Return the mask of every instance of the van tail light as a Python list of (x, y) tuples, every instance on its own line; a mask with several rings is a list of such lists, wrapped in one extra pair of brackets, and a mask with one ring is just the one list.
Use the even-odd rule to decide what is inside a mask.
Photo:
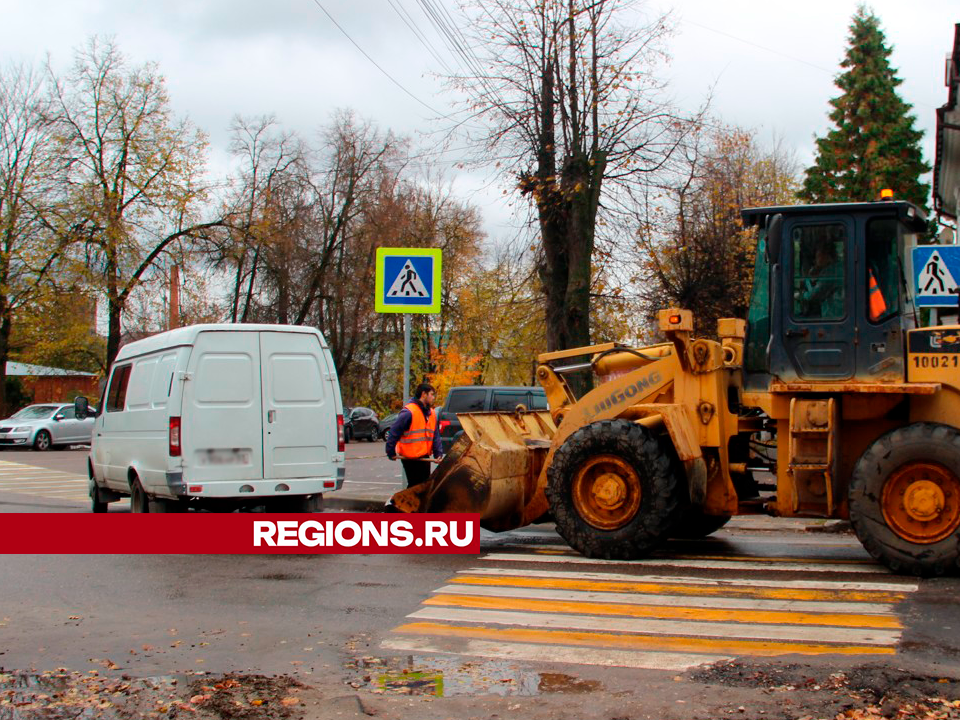
[(449, 427), (452, 421), (446, 420), (441, 420), (439, 423), (439, 433), (442, 435), (447, 427)]
[(181, 456), (181, 417), (169, 417), (169, 454), (172, 458)]
[(343, 415), (342, 415), (337, 415), (337, 448), (338, 452), (345, 452), (345, 447), (344, 420)]

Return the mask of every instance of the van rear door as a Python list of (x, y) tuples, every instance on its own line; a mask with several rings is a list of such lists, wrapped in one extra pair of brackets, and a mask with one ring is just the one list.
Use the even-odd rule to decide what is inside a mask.
[(331, 371), (318, 336), (310, 333), (264, 331), (259, 334), (263, 377), (263, 431), (264, 479), (315, 477), (336, 477), (336, 470), (331, 459), (337, 448), (336, 405)]
[(189, 482), (257, 479), (262, 477), (263, 463), (262, 440), (262, 412), (259, 341), (257, 332), (207, 331), (198, 334), (188, 364), (188, 379), (184, 381), (181, 421), (181, 442), (184, 465), (190, 469)]

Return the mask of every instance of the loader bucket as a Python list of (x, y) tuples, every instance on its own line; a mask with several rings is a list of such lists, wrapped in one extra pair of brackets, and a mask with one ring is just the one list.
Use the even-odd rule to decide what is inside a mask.
[(449, 512), (480, 513), (482, 527), (494, 531), (506, 531), (523, 525), (524, 510), (536, 493), (537, 482), (556, 428), (548, 411), (507, 413), (485, 412), (458, 414), (464, 433), (434, 470), (427, 482), (396, 493), (391, 500), (393, 508), (402, 512)]

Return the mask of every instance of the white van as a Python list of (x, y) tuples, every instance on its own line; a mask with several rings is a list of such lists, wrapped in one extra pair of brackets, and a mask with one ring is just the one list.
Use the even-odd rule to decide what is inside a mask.
[[(316, 512), (322, 508), (322, 493), (341, 489), (345, 474), (342, 405), (337, 375), (329, 348), (318, 330), (300, 326), (209, 324), (180, 328), (123, 346), (113, 364), (94, 427), (88, 468), (93, 512), (106, 512), (107, 503), (130, 495), (132, 512), (182, 512), (189, 507), (224, 511), (261, 506), (276, 512)], [(87, 401), (80, 398), (77, 407), (81, 412)]]

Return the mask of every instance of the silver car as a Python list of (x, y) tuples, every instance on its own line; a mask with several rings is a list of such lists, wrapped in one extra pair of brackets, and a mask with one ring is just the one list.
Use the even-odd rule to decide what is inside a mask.
[(95, 418), (95, 410), (91, 409), (90, 414), (83, 420), (77, 420), (74, 404), (45, 403), (27, 406), (7, 419), (0, 422), (0, 446), (30, 446), (39, 451), (44, 451), (56, 446), (65, 447), (74, 444), (90, 444)]

